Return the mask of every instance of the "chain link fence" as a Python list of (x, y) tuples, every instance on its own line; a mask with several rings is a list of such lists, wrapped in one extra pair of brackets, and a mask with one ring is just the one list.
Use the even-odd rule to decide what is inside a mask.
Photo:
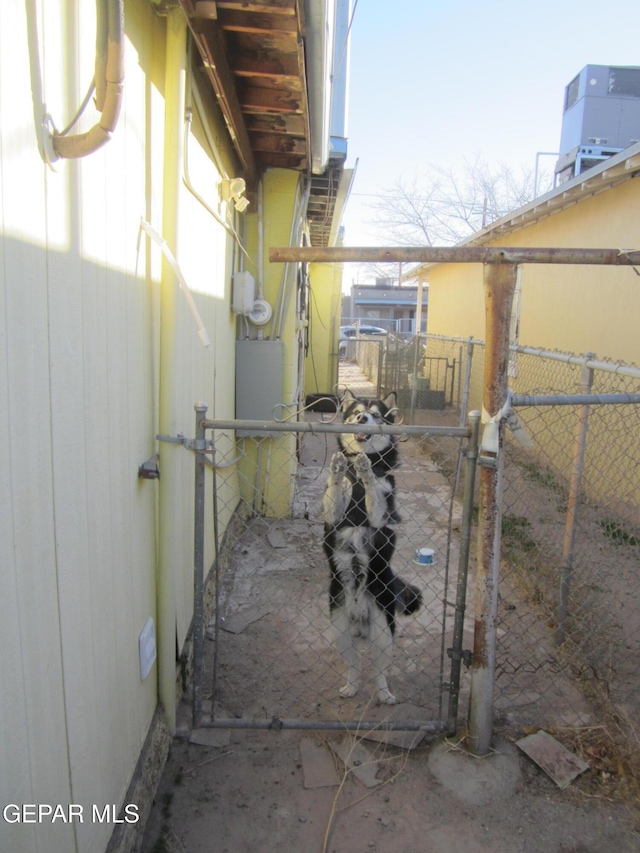
[[(215, 600), (207, 623), (202, 658), (194, 677), (199, 703), (210, 724), (283, 725), (293, 728), (378, 725), (447, 731), (450, 695), (450, 650), (453, 646), (462, 510), (441, 465), (430, 458), (427, 446), (440, 445), (450, 467), (457, 467), (459, 451), (471, 432), (465, 427), (388, 427), (396, 434), (401, 460), (396, 476), (398, 513), (397, 546), (392, 563), (394, 572), (422, 591), (422, 606), (414, 614), (398, 616), (392, 662), (388, 672), (389, 687), (398, 699), (397, 706), (378, 705), (369, 648), (363, 645), (363, 684), (355, 698), (340, 697), (347, 667), (334, 648), (329, 609), (329, 568), (323, 550), (323, 521), (322, 504), (331, 456), (337, 449), (337, 414), (306, 412), (303, 422), (273, 423), (262, 428), (235, 421), (224, 426), (208, 421), (213, 437), (213, 509), (216, 519), (228, 519), (219, 543), (212, 577)], [(459, 638), (469, 645), (473, 623), (460, 625)], [(465, 710), (469, 686), (463, 672), (460, 707)], [(419, 549), (428, 549), (427, 563), (416, 558)], [(367, 382), (354, 393), (376, 390)]]
[[(637, 395), (640, 390), (640, 368), (597, 360), (593, 357), (514, 347), (510, 348), (509, 383), (515, 401), (532, 402), (515, 410), (529, 442), (523, 447), (508, 428), (505, 435), (500, 588), (495, 704), (501, 719), (523, 725), (588, 726), (612, 717), (640, 732), (640, 610), (637, 603), (640, 595), (640, 404), (622, 402), (592, 405), (567, 405), (566, 395)], [(484, 379), (484, 342), (427, 335), (403, 342), (404, 367), (381, 382), (384, 392), (388, 379), (401, 390), (404, 369), (404, 398), (412, 403), (411, 418), (418, 422), (434, 417), (433, 401), (412, 393), (416, 378), (446, 394), (446, 409), (440, 416), (451, 423), (459, 422), (471, 408), (481, 409)], [(431, 372), (431, 365), (441, 361), (450, 365), (446, 382)], [(454, 483), (456, 472), (435, 447), (433, 453)], [(536, 404), (544, 395), (555, 397), (564, 405)], [(392, 343), (392, 359), (402, 350)]]

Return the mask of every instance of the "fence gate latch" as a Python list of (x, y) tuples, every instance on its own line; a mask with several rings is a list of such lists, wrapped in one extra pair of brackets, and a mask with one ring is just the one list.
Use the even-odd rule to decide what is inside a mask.
[(498, 464), (499, 444), (499, 433), (500, 425), (498, 420), (490, 420), (485, 424), (478, 459), (478, 464), (485, 467), (497, 468)]
[(184, 435), (179, 433), (177, 436), (171, 436), (159, 434), (155, 436), (158, 441), (183, 445), (187, 449), (196, 452), (202, 452), (209, 453), (214, 450), (214, 444), (212, 439), (194, 439), (188, 438)]
[(473, 657), (473, 653), (472, 650), (462, 650), (456, 651), (452, 648), (447, 648), (447, 656), (452, 660), (461, 660), (465, 667), (468, 669), (471, 665)]

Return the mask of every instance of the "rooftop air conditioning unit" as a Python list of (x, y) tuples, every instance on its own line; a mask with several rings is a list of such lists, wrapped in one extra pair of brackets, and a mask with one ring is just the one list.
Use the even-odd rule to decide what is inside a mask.
[(555, 170), (561, 182), (568, 180), (631, 145), (640, 137), (640, 67), (627, 67), (588, 65), (565, 87), (564, 106), (559, 158)]

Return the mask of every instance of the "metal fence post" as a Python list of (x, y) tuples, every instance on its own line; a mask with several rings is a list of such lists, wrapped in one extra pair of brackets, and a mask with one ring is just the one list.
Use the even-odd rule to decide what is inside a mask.
[[(469, 725), (469, 744), (472, 752), (479, 755), (487, 755), (491, 747), (493, 728), (493, 692), (495, 668), (496, 628), (501, 530), (501, 508), (503, 421), (498, 419), (498, 453), (494, 459), (481, 456), (478, 554), (476, 584), (474, 642), (472, 665)], [(483, 421), (497, 416), (506, 402), (508, 391), (508, 367), (510, 318), (518, 265), (486, 263), (483, 269), (486, 322), (486, 346), (484, 370)]]
[[(573, 556), (575, 540), (577, 516), (584, 463), (588, 425), (589, 405), (582, 405), (577, 410), (577, 418), (568, 502), (563, 543), (563, 560), (560, 579), (560, 589), (555, 636), (556, 641), (559, 645), (564, 642), (566, 633), (566, 622), (573, 565)], [(584, 366), (582, 372), (582, 389), (584, 394), (590, 394), (593, 384), (594, 372), (593, 368)], [(595, 354), (589, 353), (586, 358), (594, 358)]]
[(203, 403), (197, 403), (194, 407), (196, 414), (194, 450), (195, 454), (194, 522), (194, 591), (193, 614), (193, 699), (192, 711), (193, 727), (197, 728), (200, 723), (202, 701), (201, 692), (202, 684), (204, 603), (203, 599), (204, 581), (204, 523), (205, 501), (205, 471), (206, 429), (204, 423), (208, 407)]
[(449, 699), (447, 725), (449, 734), (455, 733), (457, 725), (461, 665), (465, 655), (462, 649), (470, 548), (475, 482), (476, 465), (478, 454), (478, 440), (480, 417), (480, 411), (471, 411), (468, 416), (471, 434), (464, 452), (465, 462), (465, 474), (463, 500), (463, 510), (458, 569), (454, 624), (452, 646), (450, 650), (451, 666), (449, 684)]
[(465, 367), (465, 372), (461, 403), (461, 419), (460, 424), (462, 427), (465, 414), (468, 410), (473, 359), (474, 349), (474, 343), (473, 338), (469, 338), (467, 345), (467, 355)]

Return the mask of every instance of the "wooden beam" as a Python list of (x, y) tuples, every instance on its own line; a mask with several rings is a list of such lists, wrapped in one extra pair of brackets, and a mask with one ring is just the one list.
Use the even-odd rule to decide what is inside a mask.
[(265, 115), (264, 113), (253, 113), (247, 115), (245, 121), (249, 134), (256, 133), (290, 135), (298, 137), (305, 137), (305, 124), (302, 115), (294, 114)]
[(300, 114), (302, 111), (300, 94), (286, 90), (270, 89), (255, 87), (246, 87), (240, 94), (243, 109), (249, 112), (255, 112), (262, 113), (266, 112), (292, 114)]
[(234, 78), (228, 66), (223, 36), (217, 23), (211, 22), (207, 27), (206, 35), (192, 29), (195, 41), (200, 51), (206, 72), (211, 82), (231, 136), (232, 141), (245, 172), (245, 178), (249, 185), (256, 185), (258, 177), (258, 172), (241, 108), (236, 91)]
[(257, 151), (284, 154), (290, 154), (300, 156), (306, 156), (307, 152), (305, 139), (284, 135), (277, 135), (255, 134), (252, 135), (253, 149)]
[(516, 264), (525, 263), (554, 264), (640, 266), (640, 251), (627, 251), (616, 249), (544, 248), (508, 248), (480, 246), (448, 247), (391, 247), (387, 248), (353, 247), (320, 248), (314, 247), (281, 247), (269, 249), (269, 261), (277, 263), (302, 262), (371, 262), (376, 263), (391, 262), (444, 263), (505, 263)]
[(279, 15), (261, 14), (249, 14), (242, 12), (231, 11), (225, 12), (223, 16), (219, 16), (218, 21), (222, 28), (229, 31), (267, 35), (282, 33), (296, 36), (298, 32), (298, 25), (297, 18)]
[(291, 16), (296, 15), (296, 5), (295, 0), (270, 0), (270, 2), (248, 2), (248, 0), (216, 0), (216, 4), (219, 9), (249, 13), (290, 15)]
[(254, 78), (265, 78), (278, 82), (286, 82), (300, 85), (300, 70), (297, 63), (297, 57), (292, 55), (260, 60), (245, 56), (241, 56), (236, 59), (232, 68), (232, 72), (235, 76)]

